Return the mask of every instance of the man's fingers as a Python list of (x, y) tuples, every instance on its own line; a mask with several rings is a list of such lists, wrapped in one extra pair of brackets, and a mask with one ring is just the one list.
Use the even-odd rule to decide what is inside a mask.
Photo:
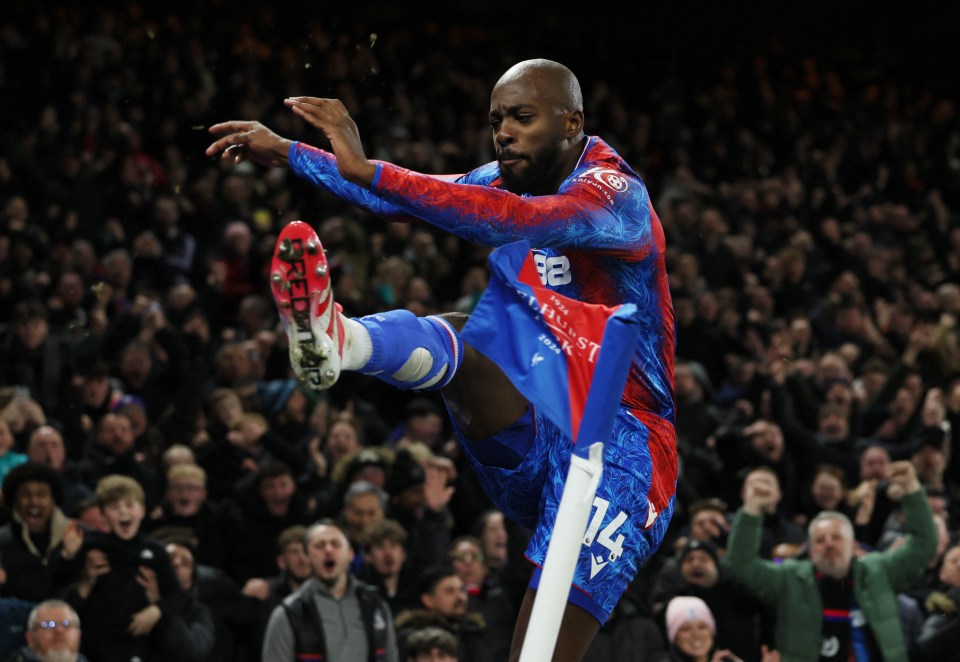
[(236, 133), (242, 133), (251, 131), (254, 127), (255, 123), (251, 121), (239, 121), (235, 120), (231, 121), (223, 122), (212, 125), (208, 128), (208, 132), (213, 134)]

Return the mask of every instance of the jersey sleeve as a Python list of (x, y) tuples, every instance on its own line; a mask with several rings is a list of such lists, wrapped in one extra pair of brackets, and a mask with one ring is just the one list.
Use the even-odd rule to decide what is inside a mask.
[(356, 205), (374, 215), (389, 221), (409, 221), (414, 219), (401, 208), (382, 199), (366, 189), (344, 179), (339, 173), (334, 155), (328, 152), (301, 142), (293, 142), (288, 153), (290, 170), (297, 176), (327, 190), (341, 199)]
[(495, 247), (526, 238), (533, 246), (631, 252), (649, 246), (652, 239), (650, 202), (646, 189), (639, 179), (614, 170), (605, 170), (607, 181), (595, 177), (595, 168), (568, 177), (556, 195), (525, 197), (481, 183), (474, 183), (470, 173), (456, 182), (444, 181), (383, 162), (371, 188), (381, 199), (408, 214), (471, 241)]

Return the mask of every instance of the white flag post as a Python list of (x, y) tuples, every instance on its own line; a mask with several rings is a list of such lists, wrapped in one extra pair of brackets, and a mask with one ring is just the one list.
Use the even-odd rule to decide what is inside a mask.
[(595, 496), (603, 471), (603, 444), (595, 441), (588, 450), (588, 459), (573, 453), (561, 498), (524, 642), (519, 662), (546, 662), (552, 658), (582, 542)]

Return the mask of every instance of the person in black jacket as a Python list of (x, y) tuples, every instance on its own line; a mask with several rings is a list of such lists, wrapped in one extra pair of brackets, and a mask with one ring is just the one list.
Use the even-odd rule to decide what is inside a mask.
[(20, 598), (32, 602), (38, 602), (58, 593), (49, 562), (69, 525), (69, 521), (59, 507), (62, 496), (62, 483), (59, 475), (53, 468), (29, 461), (11, 470), (3, 481), (3, 501), (12, 512), (12, 520), (0, 529), (0, 551), (8, 578), (3, 588), (5, 596)]
[[(162, 617), (182, 614), (187, 602), (162, 544), (140, 533), (140, 525), (145, 515), (145, 496), (141, 485), (127, 476), (109, 475), (96, 485), (97, 498), (110, 529), (110, 533), (84, 533), (78, 526), (69, 527), (65, 533), (61, 553), (54, 556), (56, 576), (79, 578), (66, 597), (84, 621), (86, 628), (82, 649), (92, 662), (132, 659), (135, 655), (145, 662), (160, 659), (149, 636)], [(153, 595), (151, 572), (155, 577), (157, 595)]]

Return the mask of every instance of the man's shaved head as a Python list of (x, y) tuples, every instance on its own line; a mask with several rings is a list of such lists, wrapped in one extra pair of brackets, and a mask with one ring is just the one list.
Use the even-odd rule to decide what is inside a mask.
[(583, 111), (583, 101), (581, 88), (578, 80), (570, 69), (555, 61), (544, 59), (532, 59), (517, 63), (504, 73), (495, 86), (494, 90), (503, 85), (523, 80), (528, 83), (545, 102), (561, 111)]

